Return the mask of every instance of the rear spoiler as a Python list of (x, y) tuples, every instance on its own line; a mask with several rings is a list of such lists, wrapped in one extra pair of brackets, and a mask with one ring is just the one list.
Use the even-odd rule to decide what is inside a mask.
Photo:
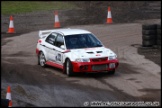
[[(46, 37), (47, 36), (52, 32), (55, 32), (59, 30), (60, 29), (53, 29), (51, 30), (40, 30), (39, 33), (39, 37), (42, 38)], [(71, 28), (66, 28), (69, 29)]]
[(52, 32), (52, 31), (56, 31), (54, 30), (40, 30), (39, 33), (39, 37), (42, 38), (46, 36)]

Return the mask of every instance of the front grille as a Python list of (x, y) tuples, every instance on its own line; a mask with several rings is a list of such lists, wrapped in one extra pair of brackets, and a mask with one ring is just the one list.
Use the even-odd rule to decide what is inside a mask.
[(94, 71), (107, 70), (108, 66), (109, 65), (106, 64), (102, 65), (93, 65), (92, 67), (93, 72)]
[(98, 62), (107, 61), (109, 59), (106, 57), (102, 58), (96, 58), (90, 60), (93, 62)]

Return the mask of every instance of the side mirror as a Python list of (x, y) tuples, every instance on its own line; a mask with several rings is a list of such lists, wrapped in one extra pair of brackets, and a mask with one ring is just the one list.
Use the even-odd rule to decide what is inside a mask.
[(63, 45), (62, 45), (59, 47), (63, 50), (65, 50), (65, 46)]

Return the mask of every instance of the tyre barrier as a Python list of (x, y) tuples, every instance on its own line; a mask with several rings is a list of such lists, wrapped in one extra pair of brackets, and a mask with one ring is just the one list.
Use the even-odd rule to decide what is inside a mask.
[(157, 44), (157, 25), (155, 24), (144, 24), (146, 25), (142, 25), (142, 46), (145, 47), (151, 47)]
[(161, 35), (161, 29), (157, 29), (157, 34)]
[(9, 105), (9, 99), (1, 99), (1, 107), (8, 107)]
[(142, 43), (143, 47), (153, 47), (151, 46), (155, 45), (155, 41), (153, 40), (143, 40)]
[(157, 40), (161, 40), (161, 35), (157, 34)]
[(161, 51), (161, 25), (159, 24), (157, 24), (157, 41), (156, 39), (158, 47)]
[(156, 35), (142, 35), (142, 39), (145, 40), (155, 40)]
[(154, 30), (142, 30), (142, 35), (156, 35), (157, 32), (156, 29)]
[(161, 40), (157, 40), (157, 45), (161, 45)]
[(159, 24), (157, 24), (157, 29), (161, 29), (161, 25)]
[(143, 30), (156, 30), (157, 26), (156, 24), (144, 24), (146, 25), (142, 25)]

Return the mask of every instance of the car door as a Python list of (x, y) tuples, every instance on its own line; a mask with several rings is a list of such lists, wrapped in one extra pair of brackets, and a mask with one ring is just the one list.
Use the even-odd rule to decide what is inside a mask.
[(65, 50), (60, 47), (63, 45), (64, 45), (64, 37), (60, 34), (57, 35), (54, 45), (55, 47), (55, 62), (58, 64), (63, 65), (63, 53), (61, 53)]
[(54, 44), (57, 34), (56, 33), (52, 33), (46, 38), (45, 42), (46, 40), (46, 44), (45, 47), (48, 61), (55, 61), (55, 56), (54, 58), (55, 53), (55, 49)]

